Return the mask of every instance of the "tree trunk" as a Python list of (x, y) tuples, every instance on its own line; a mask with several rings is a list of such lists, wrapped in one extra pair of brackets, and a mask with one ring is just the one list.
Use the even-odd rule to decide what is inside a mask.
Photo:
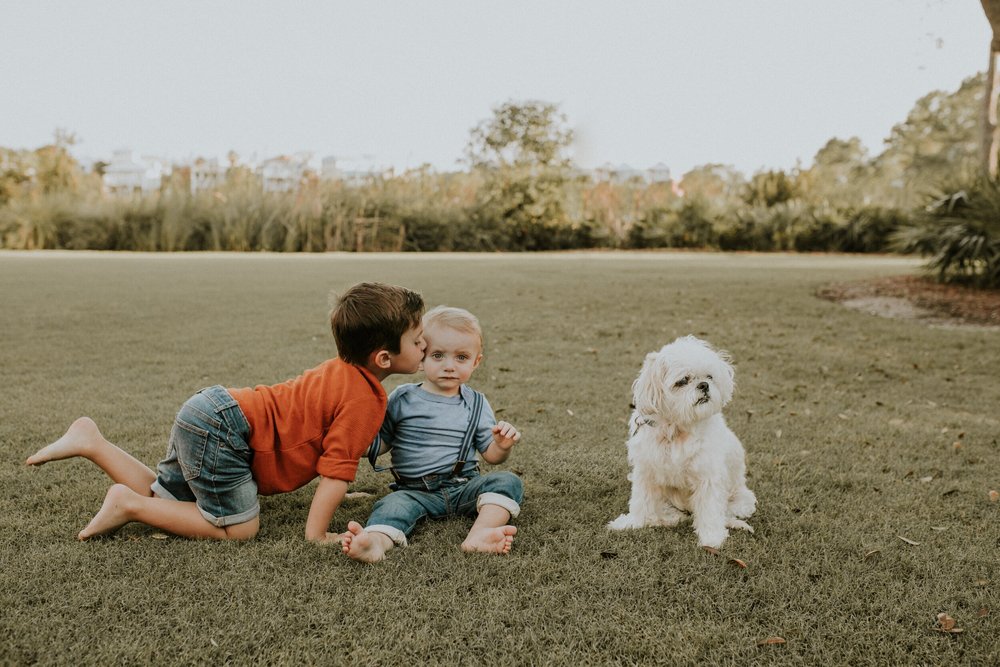
[(997, 179), (1000, 156), (1000, 123), (998, 123), (998, 104), (1000, 104), (1000, 55), (1000, 0), (980, 0), (992, 30), (992, 35), (986, 81), (982, 138), (982, 165), (984, 171), (992, 181)]

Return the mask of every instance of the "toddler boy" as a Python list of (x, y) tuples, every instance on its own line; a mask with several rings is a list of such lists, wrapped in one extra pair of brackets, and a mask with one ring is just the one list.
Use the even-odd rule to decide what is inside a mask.
[(465, 384), (482, 360), (482, 333), (477, 319), (467, 310), (438, 306), (424, 316), (424, 334), (427, 345), (422, 366), (427, 379), (419, 384), (404, 384), (392, 392), (378, 440), (368, 454), (373, 464), (377, 455), (389, 450), (395, 482), (393, 492), (376, 502), (366, 527), (352, 521), (341, 538), (342, 550), (353, 559), (371, 563), (383, 559), (387, 551), (397, 545), (404, 546), (420, 519), (451, 516), (476, 516), (475, 521), (461, 547), (464, 551), (509, 554), (517, 528), (507, 523), (519, 514), (524, 485), (514, 473), (503, 471), (479, 475), (473, 446), (487, 463), (496, 464), (504, 462), (521, 436), (510, 423), (496, 421), (488, 402)]

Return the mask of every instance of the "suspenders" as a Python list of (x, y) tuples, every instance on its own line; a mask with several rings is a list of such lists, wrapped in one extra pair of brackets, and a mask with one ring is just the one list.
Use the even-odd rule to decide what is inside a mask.
[[(463, 385), (462, 390), (462, 395), (470, 403), (470, 420), (463, 437), (462, 445), (456, 462), (450, 474), (451, 477), (460, 476), (466, 464), (474, 455), (475, 436), (480, 420), (484, 402), (484, 397), (482, 393)], [(380, 434), (377, 434), (367, 451), (367, 457), (373, 469), (378, 473), (389, 469), (397, 483), (403, 480), (393, 466), (376, 466), (376, 460), (380, 452), (382, 442)]]
[(475, 390), (470, 389), (472, 396), (470, 421), (463, 438), (463, 442), (458, 459), (452, 471), (452, 476), (459, 476), (464, 468), (471, 455), (474, 459), (473, 451), (476, 431), (479, 423), (484, 401), (481, 393)]

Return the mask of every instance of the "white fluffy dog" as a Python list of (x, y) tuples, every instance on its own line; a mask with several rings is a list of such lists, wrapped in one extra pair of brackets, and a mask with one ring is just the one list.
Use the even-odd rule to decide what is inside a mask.
[(734, 389), (734, 372), (725, 353), (715, 351), (707, 342), (687, 335), (646, 356), (640, 374), (633, 384), (634, 408), (630, 421), (630, 437), (627, 444), (632, 486), (628, 512), (607, 524), (611, 530), (677, 525), (690, 512), (700, 545), (719, 549), (728, 535), (728, 528), (754, 529), (741, 519), (752, 516), (757, 499), (745, 482), (745, 453), (741, 442), (726, 424), (721, 412), (732, 397)]

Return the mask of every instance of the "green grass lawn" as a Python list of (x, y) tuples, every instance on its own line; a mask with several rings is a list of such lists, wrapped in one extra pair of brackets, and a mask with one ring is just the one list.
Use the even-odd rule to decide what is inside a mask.
[[(822, 664), (1000, 665), (1000, 507), (987, 493), (1000, 487), (1000, 332), (947, 329), (865, 315), (813, 296), (822, 283), (917, 271), (913, 261), (880, 257), (676, 253), (529, 255), (176, 255), (0, 253), (0, 663), (329, 664)], [(262, 531), (252, 543), (230, 544), (167, 539), (134, 523), (107, 539), (80, 544), (73, 538), (99, 507), (109, 481), (92, 463), (76, 460), (27, 469), (23, 458), (60, 435), (78, 415), (93, 416), (107, 437), (152, 465), (163, 455), (172, 418), (185, 398), (205, 385), (245, 386), (283, 381), (335, 354), (327, 322), (327, 295), (364, 279), (402, 284), (421, 291), (429, 305), (444, 303), (472, 309), (484, 323), (487, 356), (472, 382), (525, 437), (505, 465), (524, 477), (526, 496), (511, 556), (464, 555), (457, 548), (469, 524), (454, 520), (426, 525), (385, 563), (365, 567), (301, 537), (313, 487), (262, 499)], [(748, 451), (749, 484), (759, 498), (754, 535), (735, 530), (717, 557), (698, 548), (690, 526), (610, 534), (604, 524), (627, 508), (625, 440), (631, 385), (645, 353), (690, 332), (728, 350), (735, 360), (738, 388), (726, 416)], [(349, 519), (363, 521), (389, 481), (363, 464), (353, 489), (375, 495), (345, 502), (330, 528), (341, 532)], [(933, 630), (938, 612), (954, 616), (963, 634), (947, 635)], [(757, 645), (768, 637), (783, 637), (785, 644)], [(395, 376), (387, 389), (411, 378)]]

